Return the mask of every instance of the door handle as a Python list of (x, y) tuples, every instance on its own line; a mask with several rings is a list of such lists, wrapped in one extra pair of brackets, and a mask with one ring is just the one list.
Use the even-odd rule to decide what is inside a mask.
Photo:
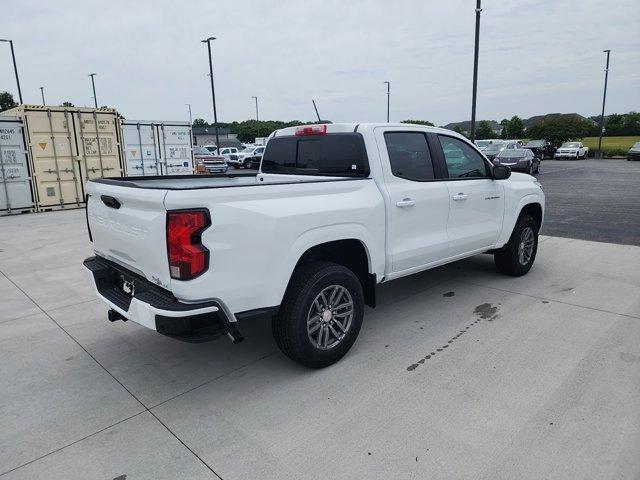
[(468, 196), (466, 194), (462, 193), (458, 193), (458, 194), (452, 196), (452, 199), (455, 201), (462, 201), (466, 200)]
[(405, 198), (400, 201), (396, 202), (396, 206), (400, 208), (402, 208), (411, 207), (415, 205), (415, 201), (413, 199), (409, 198)]

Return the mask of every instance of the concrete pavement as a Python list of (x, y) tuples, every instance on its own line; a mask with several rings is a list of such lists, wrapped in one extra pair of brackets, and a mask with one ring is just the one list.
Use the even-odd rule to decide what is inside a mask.
[(277, 478), (456, 478), (639, 478), (640, 466), (640, 247), (551, 237), (543, 238), (534, 268), (527, 276), (515, 279), (497, 274), (490, 256), (480, 256), (381, 286), (378, 309), (368, 309), (360, 336), (351, 352), (338, 364), (320, 371), (307, 370), (287, 360), (275, 347), (268, 324), (259, 321), (242, 326), (246, 341), (236, 346), (225, 340), (192, 346), (166, 338), (129, 322), (108, 323), (104, 304), (94, 299), (84, 280), (80, 262), (90, 253), (82, 210), (0, 218), (0, 478), (6, 479), (63, 478), (218, 478), (228, 479)]

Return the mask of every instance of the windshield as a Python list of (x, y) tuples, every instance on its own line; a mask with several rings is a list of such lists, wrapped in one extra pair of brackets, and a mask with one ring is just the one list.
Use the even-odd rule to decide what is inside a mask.
[(212, 155), (211, 152), (204, 147), (196, 146), (194, 146), (193, 150), (195, 155), (205, 155), (209, 156)]
[(478, 147), (485, 147), (489, 145), (491, 143), (487, 140), (478, 140), (475, 142)]
[(508, 149), (500, 152), (497, 156), (501, 158), (516, 158), (525, 157), (527, 154), (528, 150), (518, 149)]
[(540, 147), (544, 146), (544, 140), (531, 140), (533, 141), (529, 141), (526, 145), (528, 147)]
[(252, 153), (254, 151), (255, 147), (248, 147), (244, 149), (243, 149), (241, 153)]
[(636, 142), (633, 146), (632, 148), (636, 149), (640, 149), (640, 142)]
[(562, 147), (573, 148), (579, 148), (580, 146), (579, 142), (566, 142), (562, 144)]
[(502, 143), (492, 142), (491, 144), (490, 142), (486, 148), (485, 152), (489, 152), (493, 151), (498, 152), (504, 149), (506, 144)]

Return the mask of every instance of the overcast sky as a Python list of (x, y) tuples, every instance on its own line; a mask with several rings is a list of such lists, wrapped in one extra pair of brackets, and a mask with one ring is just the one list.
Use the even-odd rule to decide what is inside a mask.
[[(186, 103), (191, 103), (194, 118), (212, 119), (206, 46), (199, 41), (211, 35), (219, 38), (212, 44), (219, 121), (227, 122), (255, 117), (252, 95), (258, 95), (261, 119), (313, 120), (312, 98), (316, 99), (322, 117), (335, 121), (384, 121), (386, 113), (386, 79), (391, 82), (391, 120), (426, 119), (440, 125), (470, 118), (475, 0), (405, 0), (231, 1), (3, 0), (0, 38), (13, 38), (25, 103), (41, 103), (39, 87), (44, 85), (47, 103), (56, 104), (68, 100), (79, 106), (93, 104), (89, 74), (95, 71), (98, 104), (113, 106), (129, 119), (171, 120), (188, 119)], [(602, 50), (612, 48), (607, 104), (607, 113), (640, 110), (640, 0), (525, 1), (484, 0), (482, 11), (477, 118), (498, 120), (516, 114), (523, 117), (552, 112), (577, 112), (584, 115), (598, 115), (601, 108), (605, 55)], [(8, 45), (0, 42), (0, 90), (10, 90), (18, 99)]]

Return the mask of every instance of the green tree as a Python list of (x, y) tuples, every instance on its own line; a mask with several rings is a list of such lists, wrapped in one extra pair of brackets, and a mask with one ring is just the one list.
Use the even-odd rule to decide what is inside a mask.
[(434, 124), (432, 122), (424, 120), (414, 120), (408, 119), (410, 120), (404, 120), (399, 123), (412, 124), (429, 126), (434, 126)]
[(571, 140), (577, 140), (589, 135), (592, 131), (593, 127), (591, 123), (580, 118), (556, 117), (558, 118), (548, 118), (531, 126), (527, 131), (529, 139), (544, 139), (548, 141), (555, 147), (560, 146), (563, 142)]
[(486, 139), (493, 138), (494, 134), (489, 122), (485, 120), (480, 121), (476, 130), (475, 137), (477, 139)]
[(507, 123), (507, 139), (517, 139), (523, 137), (524, 133), (524, 124), (522, 120), (515, 114)]
[(605, 125), (605, 134), (609, 136), (616, 136), (625, 135), (625, 119), (623, 115), (617, 114), (611, 114), (606, 118)]
[(465, 134), (465, 133), (460, 125), (455, 125), (452, 130), (459, 134), (467, 136)]
[(624, 115), (624, 135), (640, 135), (640, 113), (632, 111)]
[(500, 138), (505, 139), (509, 138), (508, 137), (508, 129), (509, 121), (508, 119), (504, 119), (500, 121), (500, 125), (502, 126), (502, 130), (501, 133)]
[(0, 94), (0, 112), (19, 106), (15, 101), (12, 94), (6, 91), (2, 91)]
[(66, 107), (74, 107), (74, 104), (72, 102), (66, 101), (62, 103), (61, 106)]
[(198, 118), (194, 120), (193, 119), (192, 126), (195, 127), (207, 127), (208, 125), (208, 124), (204, 119)]

